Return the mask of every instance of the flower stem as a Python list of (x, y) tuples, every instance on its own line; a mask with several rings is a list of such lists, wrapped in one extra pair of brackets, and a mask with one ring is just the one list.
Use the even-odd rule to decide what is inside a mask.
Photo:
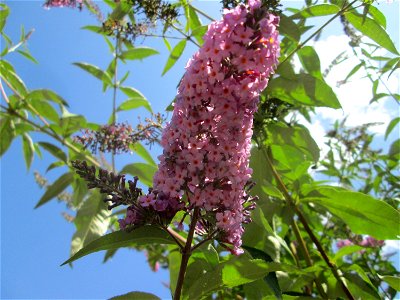
[(179, 300), (180, 299), (184, 281), (184, 279), (188, 263), (190, 257), (192, 252), (192, 243), (195, 229), (197, 221), (199, 216), (199, 212), (200, 212), (198, 207), (195, 207), (193, 213), (188, 235), (185, 246), (182, 250), (182, 255), (180, 268), (176, 287), (175, 292), (173, 299), (175, 300)]

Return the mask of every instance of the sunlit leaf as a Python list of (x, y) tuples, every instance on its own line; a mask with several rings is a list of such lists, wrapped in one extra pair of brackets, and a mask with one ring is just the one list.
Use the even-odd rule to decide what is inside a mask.
[(341, 9), (337, 6), (332, 4), (316, 4), (318, 5), (309, 6), (298, 12), (292, 16), (290, 17), (294, 19), (303, 18), (316, 17), (320, 16), (324, 16), (338, 13)]
[(366, 17), (354, 12), (349, 12), (345, 14), (346, 19), (358, 30), (364, 35), (368, 37), (384, 48), (397, 55), (399, 54), (393, 42), (388, 34), (383, 27), (382, 27), (374, 20), (370, 18)]
[(149, 293), (142, 292), (138, 292), (134, 291), (136, 292), (132, 292), (122, 295), (113, 297), (108, 300), (160, 300), (162, 299), (158, 297), (153, 294)]
[(130, 247), (142, 245), (153, 244), (174, 244), (175, 242), (166, 232), (156, 227), (152, 226), (144, 226), (134, 230), (130, 232), (120, 231), (116, 231), (105, 235), (93, 241), (86, 246), (80, 250), (74, 255), (62, 264), (63, 265), (70, 263), (89, 254), (104, 250), (117, 249), (124, 247)]
[(309, 74), (319, 79), (323, 80), (323, 78), (321, 72), (320, 62), (319, 57), (317, 53), (313, 47), (309, 46), (305, 46), (296, 52), (304, 68), (308, 73)]
[(130, 147), (130, 148), (141, 157), (148, 163), (151, 165), (156, 167), (157, 165), (148, 151), (141, 143), (137, 142)]
[(156, 172), (157, 168), (153, 165), (142, 163), (132, 163), (134, 164), (129, 164), (124, 167), (120, 172), (120, 173), (124, 174), (126, 173), (139, 177), (139, 181), (148, 186), (152, 186), (154, 173)]
[(306, 194), (301, 200), (304, 202), (311, 202), (323, 206), (330, 212), (344, 221), (355, 234), (367, 234), (377, 239), (397, 239), (400, 235), (400, 213), (384, 201), (375, 199), (368, 195), (343, 189), (338, 187), (321, 186)]
[(34, 157), (34, 146), (31, 137), (27, 134), (26, 133), (22, 135), (23, 147), (23, 152), (26, 165), (27, 169), (29, 170)]
[(399, 117), (392, 119), (387, 128), (385, 134), (385, 138), (386, 140), (389, 135), (400, 121), (400, 117)]
[(38, 99), (44, 101), (51, 101), (65, 106), (68, 107), (68, 103), (60, 96), (54, 92), (50, 90), (44, 89), (36, 89), (38, 90), (33, 90), (25, 97), (29, 100)]
[(121, 59), (128, 60), (141, 60), (145, 58), (160, 53), (156, 50), (148, 47), (137, 47), (125, 51), (121, 53)]
[(187, 41), (186, 39), (182, 39), (173, 49), (172, 52), (171, 52), (166, 64), (162, 73), (163, 76), (167, 71), (171, 69), (172, 67), (180, 57), (182, 54), (186, 46)]
[(0, 119), (0, 137), (1, 135), (0, 142), (0, 156), (2, 156), (7, 150), (11, 144), (15, 136), (15, 131), (12, 119), (8, 117), (6, 117)]
[(380, 279), (384, 281), (390, 285), (391, 287), (397, 291), (400, 291), (400, 277), (390, 276), (380, 276)]
[(108, 74), (96, 66), (86, 63), (81, 62), (73, 63), (73, 64), (79, 67), (92, 75), (106, 84), (110, 86), (112, 86), (113, 85), (112, 80)]

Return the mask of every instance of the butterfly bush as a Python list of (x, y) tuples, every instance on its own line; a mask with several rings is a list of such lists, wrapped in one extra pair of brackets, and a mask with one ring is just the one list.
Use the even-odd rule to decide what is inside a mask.
[(44, 5), (44, 7), (48, 9), (52, 7), (74, 7), (78, 6), (80, 9), (82, 8), (83, 0), (47, 0)]
[[(251, 144), (253, 116), (256, 111), (260, 93), (267, 85), (269, 76), (273, 73), (278, 60), (279, 50), (278, 33), (277, 29), (279, 18), (263, 9), (260, 1), (255, 0), (246, 5), (240, 5), (233, 9), (224, 11), (223, 19), (210, 24), (204, 38), (204, 44), (200, 49), (189, 61), (186, 67), (186, 72), (179, 86), (172, 119), (163, 132), (161, 144), (164, 149), (153, 183), (154, 188), (150, 193), (139, 198), (140, 205), (161, 212), (181, 209), (183, 202), (188, 210), (194, 207), (201, 209), (203, 219), (213, 220), (219, 233), (218, 240), (232, 246), (231, 251), (235, 254), (241, 253), (241, 238), (243, 231), (243, 223), (249, 222), (249, 210), (255, 207), (247, 203), (250, 198), (245, 188), (248, 183), (252, 173), (249, 163)], [(123, 226), (136, 223), (131, 211), (126, 219), (119, 222)], [(200, 222), (197, 229), (199, 233), (208, 222)]]

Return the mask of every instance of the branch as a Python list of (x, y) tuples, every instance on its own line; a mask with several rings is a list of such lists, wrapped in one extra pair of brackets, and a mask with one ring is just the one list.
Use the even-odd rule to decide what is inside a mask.
[(337, 266), (331, 261), (316, 236), (315, 236), (306, 219), (300, 210), (295, 203), (295, 200), (291, 196), (288, 191), (280, 176), (274, 166), (270, 157), (272, 156), (271, 149), (268, 147), (268, 151), (263, 147), (263, 153), (272, 172), (274, 177), (278, 183), (279, 188), (283, 194), (290, 207), (292, 207), (297, 215), (305, 230), (311, 239), (326, 263), (329, 267), (337, 280), (340, 284), (342, 289), (346, 295), (350, 300), (355, 300), (355, 299), (347, 287), (345, 283), (339, 274)]
[(179, 300), (181, 296), (182, 289), (185, 275), (189, 259), (191, 255), (192, 251), (192, 243), (195, 229), (197, 221), (199, 216), (199, 212), (200, 212), (198, 207), (195, 207), (194, 210), (189, 230), (188, 238), (187, 238), (185, 246), (182, 251), (182, 256), (179, 274), (176, 287), (175, 292), (173, 299), (175, 300)]

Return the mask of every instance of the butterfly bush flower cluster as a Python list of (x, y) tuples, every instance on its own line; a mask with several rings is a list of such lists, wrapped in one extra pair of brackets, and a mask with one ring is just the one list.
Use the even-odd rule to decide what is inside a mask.
[(378, 240), (370, 236), (366, 236), (368, 237), (362, 239), (358, 241), (352, 241), (348, 239), (343, 240), (339, 240), (336, 245), (339, 249), (343, 247), (353, 245), (357, 245), (365, 247), (374, 248), (378, 248), (384, 246), (385, 242), (384, 240)]
[[(257, 109), (260, 92), (267, 86), (268, 78), (274, 71), (279, 53), (278, 33), (277, 29), (279, 18), (263, 9), (259, 0), (255, 0), (246, 5), (240, 5), (230, 10), (225, 10), (222, 20), (211, 23), (204, 37), (204, 44), (186, 65), (186, 72), (179, 86), (171, 122), (164, 129), (161, 141), (164, 150), (161, 156), (158, 170), (154, 177), (152, 192), (139, 198), (139, 203), (145, 207), (151, 207), (158, 211), (177, 209), (180, 203), (185, 202), (187, 211), (195, 207), (201, 208), (203, 220), (213, 220), (218, 232), (217, 239), (222, 243), (231, 245), (230, 249), (233, 254), (241, 254), (241, 238), (243, 231), (242, 225), (250, 220), (248, 210), (255, 207), (248, 201), (252, 199), (247, 193), (245, 188), (248, 184), (252, 171), (249, 167), (249, 158), (251, 146), (253, 115)], [(123, 225), (136, 223), (128, 209), (127, 219), (121, 221)], [(198, 223), (198, 233), (208, 222)]]
[(77, 7), (80, 9), (82, 9), (83, 4), (83, 0), (49, 0), (45, 2), (44, 7), (48, 9), (52, 7)]

